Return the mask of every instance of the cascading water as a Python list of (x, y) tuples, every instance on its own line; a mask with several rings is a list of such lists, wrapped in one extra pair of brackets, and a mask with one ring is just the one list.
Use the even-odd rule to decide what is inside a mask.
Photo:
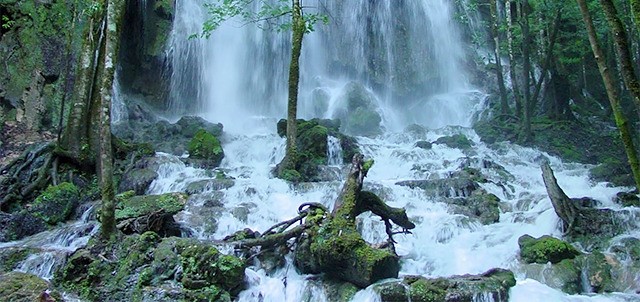
[[(369, 189), (381, 191), (389, 205), (405, 208), (417, 226), (412, 235), (396, 236), (398, 253), (402, 256), (401, 275), (447, 276), (482, 272), (495, 267), (509, 268), (516, 272), (518, 283), (511, 291), (510, 301), (529, 301), (535, 292), (551, 301), (625, 301), (625, 295), (569, 296), (526, 277), (517, 258), (520, 235), (562, 235), (542, 180), (538, 162), (540, 151), (505, 144), (490, 147), (481, 142), (473, 130), (455, 126), (469, 126), (485, 95), (470, 86), (464, 68), (465, 53), (454, 22), (452, 3), (444, 0), (419, 1), (331, 1), (327, 3), (307, 2), (310, 7), (318, 7), (330, 17), (330, 23), (305, 37), (301, 62), (301, 86), (299, 106), (301, 116), (331, 118), (346, 107), (347, 88), (355, 82), (374, 97), (375, 110), (382, 115), (386, 134), (373, 138), (360, 137), (358, 141), (366, 155), (376, 161), (365, 182)], [(172, 81), (173, 108), (180, 112), (202, 113), (193, 108), (204, 108), (208, 119), (225, 124), (223, 171), (234, 178), (234, 186), (221, 190), (208, 190), (192, 196), (185, 210), (177, 219), (202, 239), (219, 239), (243, 228), (263, 231), (275, 223), (295, 216), (297, 207), (302, 202), (320, 202), (330, 208), (339, 191), (341, 180), (293, 186), (270, 176), (270, 171), (284, 155), (284, 140), (274, 133), (276, 120), (284, 116), (289, 34), (266, 31), (232, 20), (214, 32), (210, 40), (186, 40), (187, 35), (199, 32), (204, 16), (200, 0), (177, 1), (176, 19), (171, 42), (174, 77)], [(484, 225), (462, 214), (457, 214), (437, 196), (431, 196), (420, 190), (396, 185), (399, 180), (444, 178), (465, 163), (469, 163), (491, 179), (481, 187), (500, 198), (504, 206), (498, 223)], [(289, 258), (283, 268), (268, 272), (258, 264), (245, 272), (250, 287), (239, 295), (239, 301), (326, 301), (328, 297), (317, 280), (297, 274)], [(551, 160), (561, 185), (570, 196), (591, 196), (603, 202), (604, 206), (617, 208), (611, 201), (616, 189), (588, 182), (586, 166), (565, 163), (542, 153)], [(208, 177), (205, 170), (188, 168), (173, 159), (152, 185), (152, 194), (181, 190), (188, 184)], [(435, 141), (440, 136), (463, 133), (475, 143), (473, 152), (437, 145), (426, 151), (413, 145), (419, 140)], [(360, 216), (362, 236), (371, 243), (386, 240), (384, 225), (374, 216), (365, 214)], [(379, 301), (378, 295), (370, 288), (357, 293), (352, 301)], [(401, 133), (401, 129), (413, 122), (433, 130)], [(494, 301), (490, 294), (478, 292), (475, 301)], [(479, 164), (485, 161), (496, 164), (489, 167)]]

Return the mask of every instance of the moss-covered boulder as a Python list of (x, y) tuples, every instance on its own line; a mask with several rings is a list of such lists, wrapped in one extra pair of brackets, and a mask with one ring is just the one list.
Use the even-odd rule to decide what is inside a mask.
[(419, 141), (415, 143), (415, 146), (422, 149), (429, 150), (432, 148), (432, 143), (431, 143), (427, 141)]
[(34, 275), (20, 272), (12, 272), (0, 275), (0, 301), (24, 302), (45, 301), (62, 301), (61, 296), (58, 292), (51, 290), (53, 289), (48, 282)]
[[(67, 290), (75, 293), (88, 300), (139, 301), (153, 296), (163, 300), (194, 301), (230, 301), (244, 286), (244, 271), (246, 267), (243, 261), (236, 257), (222, 254), (214, 247), (194, 239), (171, 237), (162, 239), (152, 231), (139, 235), (130, 235), (108, 245), (97, 248), (91, 245), (74, 253), (60, 273), (56, 276), (56, 280)], [(106, 259), (102, 254), (109, 255), (110, 259)], [(167, 288), (171, 288), (171, 292), (163, 291)]]
[(550, 236), (543, 236), (537, 239), (528, 235), (523, 235), (517, 240), (520, 247), (520, 255), (522, 260), (528, 263), (548, 263), (546, 262), (557, 263), (566, 259), (572, 259), (581, 254), (573, 246), (566, 242)]
[(620, 192), (616, 194), (616, 198), (613, 200), (617, 203), (625, 207), (633, 206), (634, 207), (640, 207), (640, 198), (638, 194), (634, 194), (634, 192)]
[(463, 150), (465, 150), (469, 149), (474, 145), (472, 141), (468, 139), (465, 135), (461, 134), (457, 134), (450, 136), (446, 136), (438, 138), (434, 143), (435, 144), (442, 144), (447, 146), (450, 148), (455, 148)]
[(81, 198), (80, 190), (75, 185), (71, 183), (64, 182), (56, 186), (50, 186), (37, 197), (32, 204), (29, 211), (35, 216), (42, 219), (49, 225), (55, 225), (70, 218), (71, 215), (80, 202)]
[(473, 218), (477, 218), (481, 223), (486, 225), (498, 222), (500, 217), (500, 199), (495, 195), (487, 192), (483, 189), (478, 189), (471, 192), (470, 196), (466, 197), (448, 198), (443, 199), (444, 202), (451, 205), (453, 213), (460, 214)]
[(486, 296), (491, 296), (496, 301), (507, 301), (509, 289), (516, 284), (515, 277), (511, 271), (500, 269), (494, 269), (480, 275), (469, 275), (430, 279), (419, 276), (406, 276), (402, 280), (383, 283), (374, 286), (374, 290), (379, 293), (382, 301), (395, 301), (399, 302), (406, 301), (433, 302), (469, 302), (476, 301), (477, 297)]
[(577, 257), (573, 259), (566, 259), (551, 265), (547, 263), (543, 264), (536, 263), (526, 264), (521, 267), (521, 271), (526, 279), (528, 278), (536, 280), (548, 286), (562, 291), (569, 294), (578, 294), (583, 292), (582, 271), (582, 264), (581, 257)]
[(153, 231), (164, 236), (180, 235), (179, 227), (172, 217), (184, 208), (189, 195), (182, 193), (168, 193), (160, 195), (155, 195), (135, 196), (131, 190), (116, 197), (118, 201), (116, 209), (115, 216), (118, 228), (126, 234), (137, 233), (143, 233), (149, 231)]
[(216, 136), (209, 132), (203, 129), (199, 129), (195, 134), (189, 143), (187, 149), (189, 153), (189, 162), (201, 167), (214, 168), (220, 165), (221, 162), (224, 157), (224, 152), (220, 142)]
[(618, 290), (623, 290), (616, 286), (616, 280), (613, 276), (613, 268), (610, 262), (611, 259), (599, 252), (594, 252), (581, 258), (584, 272), (584, 278), (588, 279), (583, 281), (590, 286), (592, 291), (600, 293), (605, 292), (612, 292)]

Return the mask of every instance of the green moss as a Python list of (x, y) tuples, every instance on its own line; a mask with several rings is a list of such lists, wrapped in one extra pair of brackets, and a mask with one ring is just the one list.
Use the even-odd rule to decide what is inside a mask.
[(220, 164), (224, 156), (224, 152), (222, 148), (221, 144), (217, 137), (203, 129), (199, 129), (196, 133), (192, 140), (188, 143), (188, 150), (190, 158), (199, 159), (203, 159), (210, 160), (214, 162), (216, 166)]
[[(40, 301), (40, 295), (50, 288), (46, 281), (34, 275), (20, 272), (11, 272), (0, 276), (0, 301)], [(59, 299), (62, 297), (56, 292), (49, 294), (55, 299)]]
[(0, 250), (0, 273), (7, 272), (14, 270), (18, 264), (27, 258), (34, 250), (29, 248), (15, 247), (7, 248)]
[(456, 135), (440, 137), (433, 143), (436, 144), (443, 144), (451, 148), (456, 148), (464, 150), (470, 149), (471, 148), (473, 144), (465, 135), (461, 134), (456, 134)]
[(571, 259), (581, 254), (575, 248), (568, 243), (559, 239), (549, 236), (543, 236), (537, 239), (527, 235), (520, 237), (518, 241), (520, 248), (520, 255), (523, 260), (528, 263), (539, 263), (544, 264), (548, 262), (557, 263), (565, 259)]
[(78, 204), (81, 198), (79, 189), (73, 184), (64, 182), (56, 186), (50, 186), (35, 199), (30, 210), (35, 216), (41, 218), (47, 223), (51, 225), (66, 221), (72, 213), (74, 209)]
[(181, 193), (169, 193), (158, 195), (132, 196), (132, 191), (129, 191), (116, 196), (117, 202), (117, 206), (115, 214), (116, 220), (123, 220), (123, 219), (140, 217), (145, 215), (162, 209), (169, 214), (175, 214), (184, 209), (184, 208), (188, 195)]
[(409, 291), (410, 299), (411, 301), (422, 302), (432, 302), (445, 301), (446, 291), (449, 285), (447, 279), (420, 279), (410, 285)]

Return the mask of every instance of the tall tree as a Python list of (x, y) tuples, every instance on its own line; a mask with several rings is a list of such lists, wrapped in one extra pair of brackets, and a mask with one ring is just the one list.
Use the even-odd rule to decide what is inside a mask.
[(614, 78), (607, 64), (604, 52), (598, 41), (596, 30), (585, 0), (576, 0), (579, 6), (588, 34), (590, 44), (606, 89), (607, 95), (614, 114), (614, 118), (620, 134), (637, 189), (640, 190), (640, 163), (638, 160), (637, 152), (633, 142), (631, 128), (621, 108), (619, 95), (616, 89)]
[(286, 153), (284, 159), (278, 166), (278, 175), (282, 176), (286, 170), (295, 170), (298, 156), (296, 144), (297, 130), (297, 108), (299, 84), (299, 59), (301, 52), (302, 42), (306, 28), (302, 13), (302, 8), (300, 0), (292, 0), (292, 48), (289, 72), (288, 87), (287, 120), (286, 149)]
[(513, 16), (514, 16), (515, 4), (514, 0), (507, 0), (505, 7), (506, 12), (507, 26), (507, 41), (509, 61), (509, 72), (515, 103), (515, 110), (516, 116), (521, 117), (522, 111), (522, 103), (520, 90), (519, 88), (516, 67), (515, 42), (514, 32), (514, 28), (515, 30)]
[(504, 115), (508, 114), (509, 112), (507, 93), (504, 81), (500, 50), (500, 43), (498, 27), (499, 20), (498, 16), (498, 12), (496, 0), (490, 0), (489, 2), (491, 18), (491, 30), (490, 30), (494, 45), (494, 58), (496, 66), (496, 73), (497, 77), (500, 96), (501, 112)]
[(620, 69), (623, 80), (633, 99), (637, 113), (640, 118), (640, 82), (635, 72), (633, 60), (628, 44), (628, 37), (627, 32), (623, 23), (619, 16), (614, 4), (612, 0), (600, 0), (606, 18), (613, 36), (615, 48), (619, 59)]
[(524, 82), (524, 109), (524, 140), (529, 141), (532, 135), (531, 128), (531, 122), (533, 110), (530, 86), (531, 58), (531, 47), (532, 41), (530, 30), (529, 16), (531, 8), (529, 4), (529, 0), (523, 0), (521, 9), (522, 15), (520, 22), (523, 38), (522, 48), (523, 58), (523, 69), (522, 73)]
[(637, 28), (637, 31), (640, 35), (640, 0), (629, 0), (633, 16), (635, 24)]

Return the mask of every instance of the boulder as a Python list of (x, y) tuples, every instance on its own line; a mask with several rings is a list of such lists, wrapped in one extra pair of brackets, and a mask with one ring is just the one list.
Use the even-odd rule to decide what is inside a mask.
[(158, 173), (150, 169), (141, 169), (135, 168), (124, 173), (119, 183), (118, 188), (118, 192), (120, 193), (128, 191), (134, 191), (136, 195), (143, 195), (147, 190), (153, 181), (158, 177)]
[(422, 149), (429, 150), (432, 148), (432, 143), (431, 143), (427, 141), (419, 141), (415, 143), (415, 146)]
[(221, 162), (224, 157), (224, 152), (220, 142), (216, 136), (209, 132), (203, 129), (199, 129), (194, 135), (189, 143), (187, 148), (189, 155), (188, 163), (194, 164), (195, 166), (207, 168), (214, 168), (220, 165)]
[(343, 131), (351, 135), (366, 136), (374, 136), (382, 133), (381, 124), (382, 118), (376, 109), (375, 96), (361, 84), (356, 82), (350, 82), (344, 87), (341, 102), (341, 110), (335, 111), (333, 118), (341, 119), (343, 127)]
[(4, 242), (18, 240), (46, 230), (48, 225), (40, 218), (37, 217), (30, 213), (23, 212), (11, 214), (0, 212), (0, 242)]
[(634, 194), (638, 192), (620, 192), (616, 194), (616, 198), (613, 201), (625, 207), (629, 207), (631, 206), (636, 207), (640, 207), (640, 198), (638, 194)]
[(232, 187), (235, 185), (235, 181), (232, 179), (225, 178), (227, 179), (208, 179), (196, 181), (188, 184), (186, 188), (185, 187), (185, 192), (190, 195), (202, 193), (208, 191), (213, 191), (224, 190)]
[(539, 263), (543, 264), (548, 262), (557, 263), (566, 259), (572, 259), (581, 254), (581, 253), (568, 243), (559, 239), (549, 236), (543, 236), (537, 239), (527, 235), (523, 235), (517, 240), (520, 247), (520, 255), (522, 260), (528, 263)]
[[(245, 264), (242, 260), (236, 257), (222, 254), (214, 247), (194, 239), (171, 237), (162, 239), (154, 232), (147, 232), (141, 235), (135, 234), (123, 237), (115, 244), (103, 248), (107, 250), (109, 255), (119, 261), (104, 261), (97, 249), (90, 246), (75, 252), (55, 280), (67, 290), (78, 294), (84, 299), (92, 301), (102, 300), (107, 296), (109, 300), (120, 301), (138, 301), (150, 296), (162, 297), (171, 300), (204, 301), (229, 301), (243, 289)], [(172, 288), (170, 292), (162, 292), (168, 287)]]
[(170, 193), (158, 195), (133, 196), (133, 192), (130, 191), (117, 196), (117, 206), (115, 215), (117, 227), (126, 234), (141, 233), (152, 231), (165, 236), (180, 235), (180, 228), (172, 217), (184, 208), (189, 195), (182, 193)]
[(27, 258), (33, 251), (33, 249), (24, 247), (9, 247), (0, 249), (0, 273), (3, 273), (12, 271), (16, 268), (18, 264)]
[(48, 282), (34, 275), (20, 272), (10, 272), (5, 274), (0, 275), (0, 301), (25, 302), (31, 302), (36, 301), (47, 302), (62, 301), (62, 298), (60, 294), (52, 290), (52, 288)]
[(465, 135), (461, 134), (456, 134), (456, 135), (440, 137), (433, 143), (436, 144), (443, 144), (449, 147), (450, 148), (455, 148), (463, 150), (466, 150), (471, 149), (472, 145), (473, 147), (473, 142), (468, 139)]
[(64, 182), (56, 186), (50, 186), (41, 193), (33, 202), (29, 210), (34, 216), (40, 218), (50, 225), (54, 225), (68, 220), (73, 213), (75, 209), (79, 204), (82, 198), (79, 189), (72, 183)]
[(382, 301), (392, 301), (396, 302), (411, 301), (431, 301), (454, 302), (467, 302), (478, 301), (478, 298), (487, 296), (491, 297), (493, 301), (507, 301), (508, 297), (509, 289), (515, 285), (516, 281), (512, 272), (504, 269), (493, 269), (480, 275), (472, 275), (454, 276), (446, 278), (437, 278), (431, 279), (420, 276), (406, 276), (400, 280), (381, 283), (374, 286), (374, 290), (379, 293)]

